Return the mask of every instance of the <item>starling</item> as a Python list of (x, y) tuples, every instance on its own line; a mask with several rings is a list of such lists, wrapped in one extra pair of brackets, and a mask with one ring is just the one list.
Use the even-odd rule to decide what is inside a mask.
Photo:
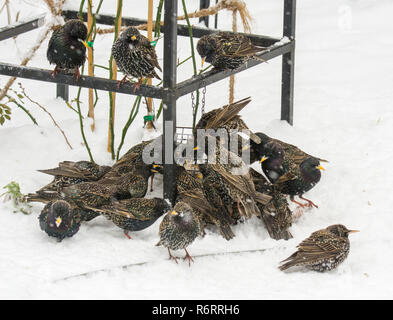
[(161, 222), (159, 229), (159, 233), (160, 239), (156, 246), (162, 245), (168, 249), (169, 258), (174, 260), (177, 264), (177, 258), (172, 255), (170, 250), (177, 250), (184, 249), (186, 253), (184, 259), (188, 259), (189, 266), (191, 261), (193, 261), (186, 248), (188, 246), (192, 243), (201, 232), (200, 227), (200, 223), (193, 213), (192, 208), (186, 202), (180, 201), (175, 206), (172, 211), (166, 214)]
[(276, 240), (284, 239), (287, 240), (293, 237), (288, 229), (291, 227), (293, 218), (292, 213), (290, 209), (285, 195), (283, 194), (262, 175), (258, 172), (250, 168), (250, 172), (255, 186), (256, 191), (269, 195), (273, 198), (265, 205), (258, 203), (257, 204), (262, 216), (262, 218), (270, 237)]
[(139, 198), (133, 198), (119, 201), (115, 201), (108, 205), (102, 206), (96, 210), (110, 220), (117, 226), (124, 230), (124, 234), (130, 239), (132, 238), (128, 234), (129, 231), (139, 231), (147, 228), (153, 224), (158, 218), (169, 211), (170, 211), (170, 207), (164, 199), (156, 198), (151, 199)]
[(183, 202), (187, 203), (192, 209), (194, 216), (198, 219), (203, 237), (205, 234), (204, 230), (207, 225), (215, 225), (219, 231), (222, 236), (227, 240), (232, 239), (235, 235), (232, 230), (231, 226), (234, 222), (230, 217), (226, 215), (219, 209), (212, 207), (208, 201), (207, 201), (203, 192), (201, 189), (191, 189), (193, 190), (185, 191), (179, 193), (176, 199), (176, 203)]
[[(246, 217), (250, 217), (254, 214), (260, 217), (260, 212), (256, 204), (258, 202), (265, 204), (272, 198), (256, 191), (248, 168), (241, 158), (226, 149), (218, 141), (215, 149), (216, 163), (207, 163), (199, 165), (199, 169), (203, 176), (203, 191), (206, 198), (214, 208), (219, 208), (225, 212), (228, 216), (232, 216), (233, 206), (235, 203), (240, 215)], [(209, 150), (208, 154), (209, 158), (214, 155), (213, 150)], [(224, 163), (226, 160), (227, 164)]]
[(160, 79), (154, 69), (156, 68), (162, 72), (162, 70), (158, 63), (155, 49), (147, 38), (141, 34), (135, 27), (129, 27), (122, 32), (112, 47), (112, 54), (120, 71), (125, 74), (124, 78), (118, 82), (118, 86), (125, 82), (128, 75), (139, 79), (138, 83), (134, 86), (134, 93), (141, 84), (144, 77), (149, 78), (155, 78)]
[(40, 228), (48, 234), (49, 236), (57, 238), (59, 242), (67, 237), (71, 237), (78, 232), (80, 225), (80, 214), (78, 208), (73, 208), (68, 202), (61, 200), (57, 200), (52, 202), (48, 202), (44, 208), (39, 216)]
[(350, 233), (358, 232), (358, 230), (349, 230), (344, 226), (340, 224), (336, 224), (312, 233), (308, 238), (304, 240), (297, 246), (298, 250), (289, 257), (281, 262), (283, 264), (278, 268), (282, 271), (294, 266), (304, 266), (309, 269), (321, 272), (329, 271), (337, 267), (340, 263), (344, 261), (348, 255), (350, 247), (350, 243), (348, 237)]
[(54, 176), (54, 180), (50, 183), (39, 190), (38, 192), (47, 191), (53, 191), (60, 192), (64, 187), (83, 182), (99, 180), (101, 178), (112, 168), (108, 166), (101, 166), (96, 164), (89, 161), (80, 161), (76, 162), (68, 161), (60, 162), (58, 167), (53, 169), (41, 170), (37, 171), (48, 174)]
[[(212, 110), (202, 115), (202, 116), (196, 125), (194, 131), (194, 142), (197, 143), (197, 129), (204, 129), (206, 130), (211, 129), (216, 130), (221, 128), (225, 129), (230, 137), (230, 130), (235, 130), (240, 131), (249, 129), (242, 119), (238, 114), (252, 99), (249, 97), (240, 100), (231, 104)], [(249, 131), (250, 139), (257, 144), (261, 142), (261, 139), (256, 135), (253, 132)]]
[[(27, 195), (26, 200), (29, 202), (39, 202), (47, 204), (50, 203), (54, 203), (60, 201), (66, 202), (61, 197), (58, 193), (40, 192), (36, 192), (38, 193), (31, 193)], [(77, 206), (73, 201), (68, 199), (67, 202), (73, 209), (76, 213), (77, 211), (79, 216), (78, 219), (81, 221), (89, 221), (95, 218), (100, 215), (100, 214), (93, 210), (82, 209)]]
[(256, 54), (266, 49), (265, 47), (255, 46), (247, 36), (243, 34), (235, 34), (227, 32), (219, 32), (201, 37), (197, 44), (197, 50), (202, 59), (202, 66), (205, 61), (213, 65), (218, 70), (235, 70), (248, 60), (253, 59), (260, 60), (266, 62), (261, 58), (256, 55)]
[[(277, 139), (273, 139), (262, 133), (255, 133), (260, 137), (262, 142), (258, 144), (251, 142), (251, 159), (256, 160), (260, 159), (262, 169), (269, 180), (283, 193), (290, 195), (290, 199), (302, 207), (310, 206), (319, 207), (310, 200), (303, 198), (303, 194), (311, 189), (319, 182), (321, 175), (320, 171), (325, 169), (319, 163), (328, 161), (326, 160), (314, 157), (304, 152), (294, 145), (288, 144)], [(304, 204), (293, 199), (297, 195), (308, 203)]]
[(86, 59), (86, 51), (87, 45), (86, 40), (88, 31), (87, 28), (83, 22), (77, 19), (73, 19), (68, 21), (62, 26), (55, 29), (49, 41), (47, 53), (47, 58), (50, 64), (56, 64), (54, 71), (51, 73), (54, 78), (59, 71), (67, 71), (74, 70), (76, 80), (78, 80), (80, 76), (79, 67), (83, 65)]
[(202, 180), (200, 176), (200, 173), (195, 174), (195, 175), (187, 171), (183, 166), (177, 165), (176, 172), (176, 186), (178, 194), (182, 192), (184, 192), (196, 190), (202, 190)]

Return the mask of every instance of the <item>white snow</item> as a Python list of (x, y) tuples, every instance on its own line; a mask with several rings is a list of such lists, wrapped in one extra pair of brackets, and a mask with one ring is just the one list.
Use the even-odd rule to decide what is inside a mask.
[[(257, 299), (292, 298), (297, 299), (392, 298), (393, 240), (393, 201), (391, 195), (393, 187), (392, 145), (393, 131), (393, 39), (391, 35), (393, 2), (389, 0), (298, 0), (296, 35), (294, 127), (280, 120), (281, 59), (277, 58), (236, 75), (235, 99), (251, 96), (253, 101), (241, 112), (250, 128), (297, 145), (305, 151), (328, 160), (320, 182), (306, 196), (318, 204), (320, 208), (307, 211), (290, 228), (294, 238), (288, 241), (270, 239), (261, 221), (253, 218), (234, 227), (236, 238), (227, 242), (214, 230), (208, 230), (204, 239), (198, 239), (188, 248), (191, 256), (244, 250), (267, 249), (263, 251), (200, 257), (189, 267), (186, 261), (177, 264), (168, 260), (166, 248), (157, 247), (159, 221), (145, 231), (130, 233), (133, 240), (128, 240), (120, 229), (102, 217), (84, 224), (75, 236), (58, 243), (40, 230), (37, 218), (43, 204), (33, 204), (33, 214), (13, 213), (11, 202), (0, 203), (0, 298), (99, 299), (193, 299)], [(20, 182), (22, 193), (34, 192), (52, 178), (35, 170), (55, 167), (62, 160), (89, 160), (82, 142), (77, 114), (66, 106), (62, 99), (55, 99), (55, 84), (19, 79), (32, 99), (38, 101), (50, 111), (67, 135), (73, 148), (69, 148), (49, 117), (36, 106), (26, 101), (25, 105), (39, 122), (38, 127), (18, 108), (12, 107), (12, 119), (0, 127), (1, 154), (0, 161), (0, 188), (12, 181)], [(277, 267), (278, 263), (292, 253), (298, 243), (315, 231), (336, 222), (361, 231), (351, 236), (351, 250), (347, 259), (335, 270), (322, 274), (301, 269), (283, 274)], [(282, 0), (248, 0), (247, 5), (254, 18), (252, 32), (282, 38)], [(96, 110), (96, 131), (92, 134), (87, 118), (84, 122), (86, 136), (96, 162), (108, 165), (113, 163), (106, 147), (108, 128), (108, 93), (100, 92)], [(18, 64), (41, 35), (42, 28), (0, 43), (0, 61)], [(134, 97), (117, 93), (115, 136), (115, 150), (120, 142), (122, 129), (128, 118)], [(154, 136), (143, 131), (145, 105), (141, 104), (140, 112), (129, 129), (121, 154), (146, 137)], [(226, 105), (228, 97), (228, 80), (207, 87), (206, 110)], [(97, 35), (94, 45), (95, 64), (107, 65), (114, 34)], [(43, 2), (15, 0), (12, 4), (13, 16), (21, 7), (20, 20), (48, 11)], [(191, 126), (191, 97), (178, 99), (178, 125)], [(147, 1), (142, 1), (136, 6), (128, 0), (124, 5), (123, 16), (147, 17)], [(52, 68), (46, 60), (47, 39), (28, 65), (33, 67)], [(178, 56), (181, 61), (190, 55), (189, 39), (179, 37)], [(194, 72), (190, 61), (179, 67), (178, 82), (191, 77)], [(219, 14), (219, 28), (230, 30), (232, 24), (230, 12)], [(154, 181), (155, 192), (147, 196), (161, 196), (162, 178), (158, 175)], [(115, 14), (112, 1), (104, 1), (101, 13)], [(82, 114), (87, 115), (87, 89), (82, 89)], [(79, 9), (79, 0), (67, 1), (67, 8)], [(163, 40), (156, 46), (162, 67)], [(107, 70), (96, 68), (96, 76), (108, 77)], [(0, 15), (1, 26), (8, 24), (5, 12)], [(142, 262), (149, 263), (121, 269), (122, 265)], [(196, 0), (188, 9), (193, 12), (199, 6)], [(70, 89), (71, 100), (76, 96), (77, 88)], [(0, 76), (0, 88), (9, 78)], [(71, 277), (91, 271), (90, 275)], [(156, 124), (162, 128), (161, 117)], [(159, 100), (153, 103), (158, 108)]]

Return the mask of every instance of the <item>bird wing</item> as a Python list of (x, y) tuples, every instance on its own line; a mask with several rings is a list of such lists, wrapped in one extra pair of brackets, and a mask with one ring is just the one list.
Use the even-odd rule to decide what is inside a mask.
[(325, 230), (320, 230), (322, 231), (317, 231), (311, 234), (311, 236), (304, 240), (297, 246), (299, 253), (305, 259), (310, 258), (316, 258), (321, 256), (326, 257), (331, 255), (333, 256), (340, 252), (343, 242), (342, 238), (336, 236)]
[(250, 102), (251, 102), (251, 97), (247, 97), (231, 104), (225, 106), (217, 110), (217, 112), (216, 116), (209, 119), (206, 124), (205, 129), (207, 129), (211, 128), (215, 129), (219, 128), (231, 120)]
[(266, 48), (253, 45), (249, 38), (247, 36), (240, 34), (232, 36), (223, 36), (221, 37), (218, 45), (220, 53), (226, 56), (232, 56), (243, 57), (250, 56), (254, 55), (259, 52), (266, 49)]
[(92, 173), (90, 170), (85, 170), (78, 168), (77, 164), (75, 162), (69, 161), (64, 161), (59, 163), (59, 167), (51, 169), (39, 170), (37, 171), (47, 174), (55, 176), (62, 176), (74, 178), (80, 178), (90, 180), (90, 179), (94, 179), (95, 180), (96, 178)]

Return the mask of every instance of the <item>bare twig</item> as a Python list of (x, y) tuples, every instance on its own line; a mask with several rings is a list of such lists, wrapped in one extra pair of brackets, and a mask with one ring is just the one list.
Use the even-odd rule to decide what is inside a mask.
[(47, 111), (45, 107), (44, 107), (39, 103), (31, 99), (27, 94), (24, 88), (21, 83), (18, 83), (18, 84), (21, 89), (24, 96), (31, 102), (35, 104), (40, 108), (46, 113), (47, 113), (52, 120), (54, 124), (60, 131), (65, 139), (66, 142), (70, 148), (71, 149), (73, 149), (70, 143), (69, 142), (67, 137), (64, 132), (61, 128), (57, 123), (49, 111)]

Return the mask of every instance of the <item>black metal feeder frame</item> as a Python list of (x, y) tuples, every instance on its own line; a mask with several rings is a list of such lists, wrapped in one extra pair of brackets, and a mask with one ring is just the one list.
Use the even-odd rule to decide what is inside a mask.
[[(189, 31), (187, 25), (177, 24), (178, 6), (178, 0), (165, 0), (164, 26), (160, 28), (164, 34), (164, 40), (163, 87), (143, 85), (134, 93), (132, 84), (126, 83), (117, 89), (117, 81), (98, 77), (81, 76), (77, 83), (72, 75), (58, 74), (55, 79), (50, 75), (51, 70), (22, 66), (0, 62), (0, 74), (4, 75), (55, 83), (57, 84), (57, 95), (68, 101), (68, 86), (77, 86), (132, 95), (141, 95), (163, 100), (165, 107), (163, 111), (163, 119), (164, 123), (163, 130), (163, 152), (164, 174), (163, 184), (164, 198), (174, 201), (175, 192), (175, 169), (173, 153), (176, 142), (175, 136), (176, 130), (176, 102), (179, 97), (189, 94), (199, 89), (224, 79), (232, 75), (260, 64), (260, 60), (251, 60), (236, 70), (219, 72), (214, 70), (193, 77), (177, 84), (176, 66), (177, 62), (177, 35), (189, 37)], [(260, 46), (268, 48), (257, 55), (266, 61), (282, 55), (281, 119), (293, 125), (293, 95), (294, 81), (295, 35), (296, 0), (284, 0), (283, 17), (283, 38), (279, 39), (261, 35), (247, 34), (253, 43)], [(13, 37), (37, 28), (43, 25), (45, 14), (26, 21), (22, 21), (0, 29), (0, 41)], [(115, 15), (100, 15), (95, 18), (97, 24), (114, 25)], [(213, 29), (192, 27), (193, 37), (198, 38), (217, 31)], [(146, 20), (123, 17), (122, 21), (123, 25), (128, 26), (144, 24)], [(77, 18), (78, 11), (62, 11), (65, 19)], [(165, 159), (165, 149), (171, 151)], [(83, 19), (87, 20), (87, 14), (84, 12)]]

